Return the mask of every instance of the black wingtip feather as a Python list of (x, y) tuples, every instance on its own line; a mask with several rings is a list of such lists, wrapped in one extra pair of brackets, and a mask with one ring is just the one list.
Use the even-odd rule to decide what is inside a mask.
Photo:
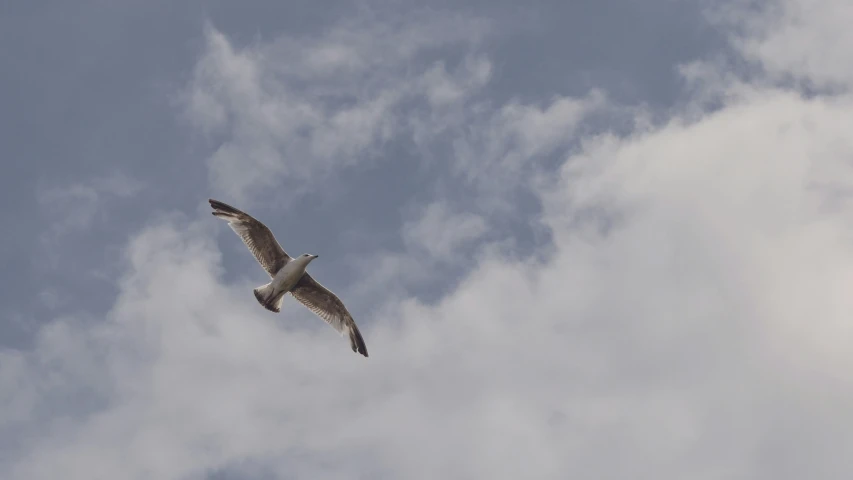
[(359, 353), (367, 358), (368, 356), (366, 345), (357, 327), (353, 324), (350, 328), (350, 335), (351, 347), (353, 351)]
[(210, 205), (214, 208), (225, 212), (238, 214), (242, 214), (243, 212), (239, 210), (232, 206), (220, 201), (213, 199), (208, 199)]

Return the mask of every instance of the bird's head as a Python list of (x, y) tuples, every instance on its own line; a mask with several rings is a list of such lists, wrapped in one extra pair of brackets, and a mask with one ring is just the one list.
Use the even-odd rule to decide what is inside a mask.
[(318, 255), (308, 254), (304, 254), (300, 256), (300, 260), (304, 262), (306, 264), (310, 263), (314, 259), (318, 258)]

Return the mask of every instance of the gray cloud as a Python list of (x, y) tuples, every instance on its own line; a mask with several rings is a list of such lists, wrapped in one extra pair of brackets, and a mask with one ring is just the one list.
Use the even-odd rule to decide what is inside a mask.
[[(549, 229), (551, 244), (531, 256), (506, 255), (494, 236), (502, 210), (477, 209), (452, 198), (422, 202), (400, 225), (401, 248), (386, 251), (391, 273), (375, 275), (384, 265), (356, 264), (375, 296), (356, 296), (363, 285), (312, 266), (312, 272), (350, 303), (372, 352), (369, 360), (360, 362), (343, 340), (292, 300), (277, 317), (259, 309), (249, 292), (259, 277), (227, 277), (230, 249), (221, 254), (214, 231), (238, 241), (201, 211), (195, 216), (173, 215), (134, 228), (123, 253), (117, 296), (102, 322), (71, 314), (39, 329), (32, 350), (0, 350), (0, 437), (8, 447), (0, 460), (10, 479), (71, 478), (558, 478), (847, 479), (853, 471), (846, 454), (853, 449), (853, 384), (845, 379), (853, 363), (849, 341), (853, 255), (848, 199), (853, 182), (849, 164), (853, 146), (845, 125), (853, 124), (853, 99), (845, 92), (810, 95), (779, 87), (762, 72), (754, 76), (718, 69), (725, 64), (702, 58), (681, 70), (694, 80), (707, 73), (684, 108), (670, 111), (664, 120), (641, 118), (630, 132), (578, 128), (590, 114), (631, 115), (637, 111), (594, 93), (547, 102), (460, 100), (456, 92), (493, 77), (496, 59), (477, 51), (476, 43), (463, 49), (459, 71), (431, 60), (414, 77), (435, 87), (418, 91), (439, 110), (416, 108), (430, 134), (417, 148), (438, 150), (464, 124), (471, 154), (448, 159), (477, 168), (507, 158), (495, 150), (516, 152), (504, 166), (542, 207), (534, 220)], [(268, 53), (294, 40), (277, 40), (241, 50), (211, 31), (201, 76), (229, 80), (193, 111), (199, 126), (244, 154), (254, 131), (263, 132), (271, 153), (232, 167), (256, 166), (275, 177), (292, 157), (282, 154), (276, 128), (291, 111), (272, 94), (300, 79), (259, 81), (257, 66), (291, 57)], [(376, 28), (382, 40), (406, 30), (392, 21), (313, 38), (309, 46), (347, 43), (366, 63), (386, 45), (362, 32)], [(472, 248), (474, 261), (458, 280), (410, 253), (421, 250), (440, 258), (455, 248)], [(301, 93), (291, 98), (323, 112), (310, 128), (381, 98), (384, 87), (334, 108)], [(413, 272), (446, 284), (439, 299), (423, 302), (397, 286), (399, 277)], [(212, 186), (259, 201), (255, 186), (275, 188), (290, 180), (249, 180), (230, 188), (218, 162), (210, 160)], [(797, 60), (804, 52), (791, 50), (789, 58), (773, 60), (780, 72), (819, 83), (828, 71)], [(361, 68), (331, 50), (303, 75)], [(303, 167), (301, 180), (314, 183), (337, 157), (316, 155), (323, 167)], [(396, 62), (419, 47), (394, 49), (387, 85), (403, 85)], [(815, 19), (845, 10), (827, 0), (813, 5)], [(499, 193), (482, 174), (477, 198)], [(821, 41), (803, 45), (809, 55), (821, 54)], [(369, 148), (345, 135), (345, 148)], [(237, 244), (240, 264), (252, 264), (248, 254)], [(392, 138), (410, 137), (413, 130), (392, 130)], [(368, 133), (370, 148), (385, 149)], [(554, 170), (540, 156), (557, 158)]]

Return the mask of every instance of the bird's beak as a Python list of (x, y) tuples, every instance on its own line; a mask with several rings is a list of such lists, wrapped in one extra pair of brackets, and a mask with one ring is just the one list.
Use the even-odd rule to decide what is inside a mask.
[(311, 258), (315, 259), (319, 257), (319, 255), (313, 255), (313, 257)]

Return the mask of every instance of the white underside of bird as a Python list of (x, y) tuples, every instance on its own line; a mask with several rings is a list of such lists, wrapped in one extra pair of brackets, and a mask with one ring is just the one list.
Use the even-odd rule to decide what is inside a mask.
[(257, 288), (254, 291), (256, 297), (262, 305), (266, 306), (265, 302), (276, 300), (275, 311), (279, 311), (285, 294), (290, 292), (294, 288), (305, 273), (308, 263), (318, 256), (310, 255), (307, 257), (301, 256), (288, 262), (275, 273), (271, 282)]

